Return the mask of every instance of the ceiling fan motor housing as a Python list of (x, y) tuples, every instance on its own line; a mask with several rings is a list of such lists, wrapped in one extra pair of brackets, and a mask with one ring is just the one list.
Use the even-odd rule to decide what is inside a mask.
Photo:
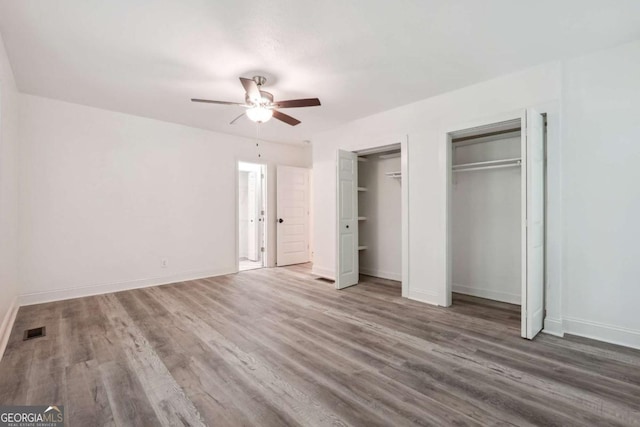
[[(260, 92), (262, 99), (260, 103), (262, 105), (269, 105), (273, 103), (274, 98), (272, 94), (268, 92), (260, 90)], [(248, 93), (247, 95), (246, 93), (245, 98), (246, 103), (250, 105), (254, 104), (250, 99)]]

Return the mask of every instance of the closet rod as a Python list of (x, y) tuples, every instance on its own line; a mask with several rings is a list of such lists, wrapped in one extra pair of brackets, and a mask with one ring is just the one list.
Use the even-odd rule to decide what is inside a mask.
[(481, 138), (492, 136), (496, 136), (511, 133), (518, 131), (522, 131), (520, 127), (515, 128), (498, 131), (491, 132), (469, 136), (456, 138), (452, 138), (452, 143), (464, 142), (465, 141)]
[(502, 168), (515, 167), (519, 167), (521, 166), (521, 162), (516, 162), (518, 163), (509, 164), (497, 165), (485, 166), (475, 167), (460, 169), (453, 169), (452, 173), (453, 172), (458, 172), (475, 171), (482, 170), (495, 169)]
[(520, 157), (516, 158), (512, 158), (495, 160), (478, 162), (469, 163), (461, 164), (456, 164), (451, 167), (454, 169), (460, 169), (468, 167), (484, 166), (519, 162), (522, 161)]

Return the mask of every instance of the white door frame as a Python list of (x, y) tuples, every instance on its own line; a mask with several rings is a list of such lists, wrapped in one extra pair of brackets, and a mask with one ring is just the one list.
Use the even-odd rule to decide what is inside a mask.
[[(378, 152), (386, 151), (390, 147), (400, 144), (401, 154), (401, 173), (402, 177), (401, 194), (401, 214), (402, 266), (401, 277), (402, 289), (401, 293), (402, 297), (408, 298), (410, 286), (409, 265), (409, 236), (410, 232), (409, 211), (409, 189), (410, 181), (408, 155), (409, 157), (408, 139), (408, 135), (395, 135), (397, 136), (381, 138), (366, 145), (354, 149), (344, 148), (339, 148), (344, 150), (351, 151), (360, 155), (372, 154)], [(338, 214), (339, 202), (338, 186), (336, 184), (336, 225), (335, 229), (336, 237), (335, 278), (336, 282), (336, 288), (339, 288), (340, 257), (340, 250), (338, 242), (339, 236), (339, 218)], [(339, 165), (336, 162), (336, 178)]]
[[(451, 306), (451, 300), (453, 273), (452, 248), (451, 239), (452, 210), (451, 205), (452, 200), (453, 176), (452, 170), (453, 160), (451, 134), (460, 131), (477, 127), (488, 126), (512, 120), (519, 120), (522, 128), (522, 139), (526, 138), (526, 109), (521, 109), (453, 126), (447, 129), (444, 134), (442, 151), (445, 157), (446, 179), (446, 189), (445, 194), (446, 200), (444, 204), (443, 219), (445, 226), (445, 280), (440, 297), (439, 305), (446, 307)], [(548, 114), (550, 110), (557, 112), (557, 102), (551, 102), (532, 107), (542, 114)], [(549, 242), (545, 237), (545, 294), (547, 294), (548, 278)], [(522, 253), (522, 269), (526, 268), (527, 257), (526, 253)], [(549, 198), (548, 189), (548, 180), (545, 176), (547, 194), (545, 194), (545, 210), (546, 202)], [(525, 302), (526, 284), (522, 283), (522, 298)], [(522, 239), (526, 242), (526, 233), (523, 229)], [(524, 200), (526, 197), (526, 188), (522, 188)], [(523, 173), (527, 171), (523, 161)], [(525, 308), (521, 305), (521, 317)], [(554, 192), (554, 198), (558, 196), (559, 192)], [(521, 153), (524, 161), (526, 153)], [(527, 205), (523, 205), (520, 209), (525, 209)], [(550, 175), (547, 170), (546, 175)], [(545, 300), (545, 309), (547, 302)]]
[(236, 158), (235, 163), (234, 183), (235, 189), (235, 201), (234, 206), (235, 220), (235, 272), (239, 272), (239, 213), (239, 163), (247, 163), (260, 166), (264, 177), (262, 184), (262, 205), (264, 206), (263, 227), (263, 247), (265, 248), (261, 258), (262, 260), (262, 268), (267, 267), (267, 259), (269, 238), (268, 215), (269, 200), (268, 197), (269, 192), (268, 189), (269, 180), (268, 171), (268, 164), (254, 161), (252, 160), (245, 160), (240, 158)]
[(439, 293), (439, 301), (438, 305), (449, 307), (452, 303), (452, 233), (451, 226), (452, 222), (451, 218), (452, 214), (452, 192), (453, 180), (452, 167), (453, 163), (452, 144), (452, 139), (451, 134), (463, 130), (484, 126), (488, 126), (499, 123), (517, 119), (521, 120), (521, 125), (524, 124), (523, 109), (514, 111), (457, 125), (448, 128), (444, 131), (443, 146), (442, 152), (444, 153), (445, 159), (446, 187), (443, 214), (443, 224), (445, 224), (445, 249), (444, 253), (445, 269), (445, 280)]

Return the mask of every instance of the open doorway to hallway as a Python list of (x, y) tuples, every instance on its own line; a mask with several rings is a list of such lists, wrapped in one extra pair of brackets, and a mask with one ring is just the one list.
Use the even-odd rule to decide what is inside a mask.
[(243, 162), (238, 162), (238, 263), (239, 271), (261, 268), (265, 266), (266, 255), (265, 234), (266, 202), (265, 179), (266, 169), (265, 165)]

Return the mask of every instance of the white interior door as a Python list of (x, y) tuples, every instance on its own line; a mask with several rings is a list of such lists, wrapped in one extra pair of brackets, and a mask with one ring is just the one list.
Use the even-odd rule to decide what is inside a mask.
[(278, 166), (277, 173), (277, 266), (281, 266), (309, 262), (309, 237), (308, 233), (309, 225), (309, 170), (305, 168)]
[(523, 196), (523, 224), (525, 228), (523, 234), (523, 264), (522, 268), (523, 276), (522, 303), (522, 336), (529, 339), (533, 338), (543, 329), (544, 307), (544, 246), (545, 158), (544, 135), (544, 117), (534, 110), (526, 110), (526, 132), (523, 132), (522, 162)]
[(357, 284), (359, 277), (358, 252), (358, 236), (357, 167), (357, 154), (338, 149), (337, 160), (337, 248), (336, 288), (340, 289)]

